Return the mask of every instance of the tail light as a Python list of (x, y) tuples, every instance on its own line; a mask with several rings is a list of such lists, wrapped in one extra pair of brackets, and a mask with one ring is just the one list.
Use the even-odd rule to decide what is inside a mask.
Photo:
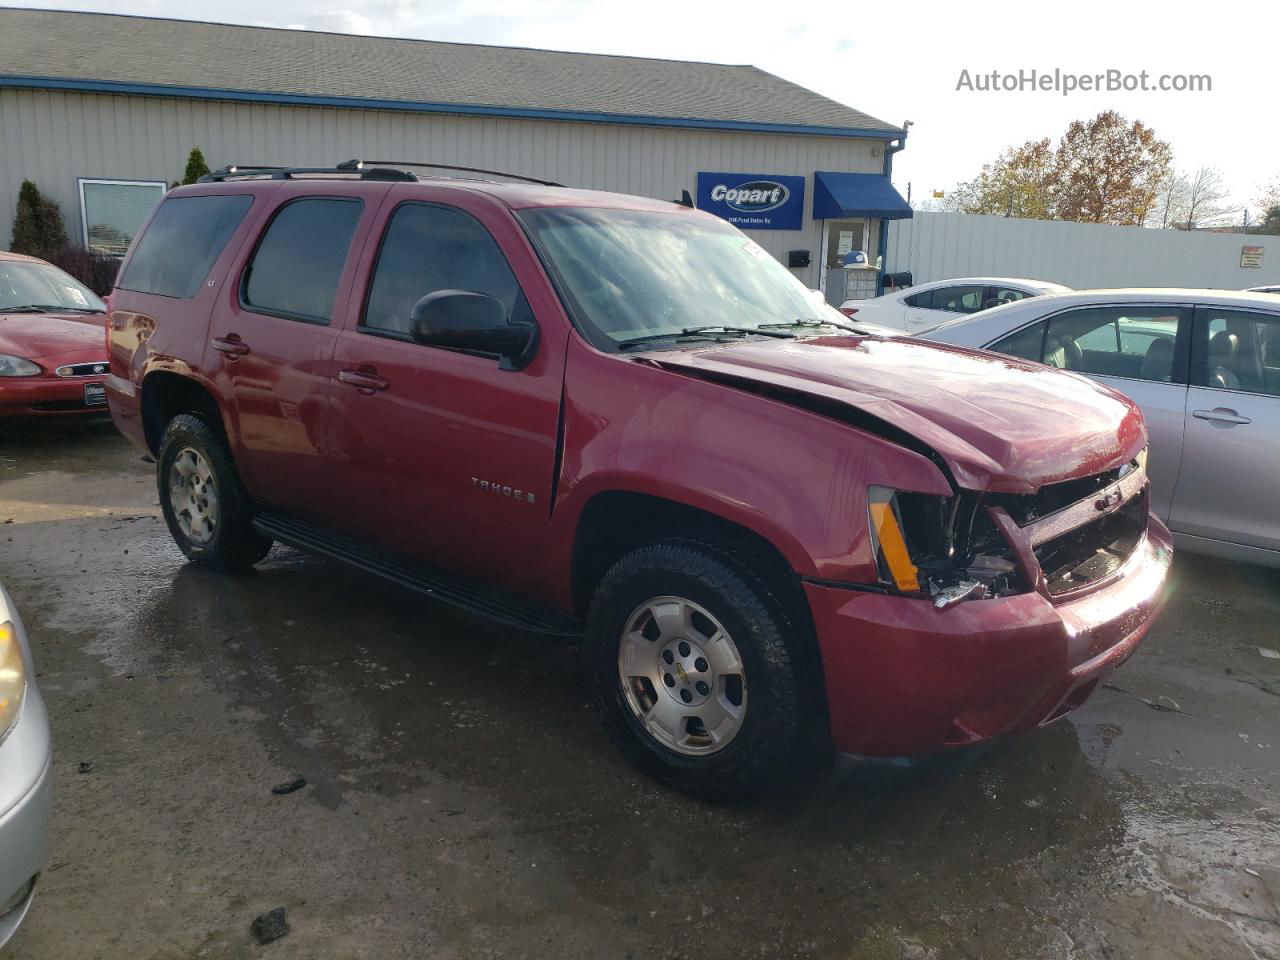
[(858, 312), (858, 308), (848, 307), (841, 306), (839, 309), (841, 313), (848, 317), (852, 317)]

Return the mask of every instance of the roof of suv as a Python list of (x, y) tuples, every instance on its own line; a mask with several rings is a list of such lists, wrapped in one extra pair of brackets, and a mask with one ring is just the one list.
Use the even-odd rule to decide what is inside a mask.
[[(417, 186), (485, 194), (493, 197), (512, 209), (522, 209), (538, 207), (587, 207), (653, 211), (657, 212), (694, 211), (672, 200), (662, 200), (618, 193), (565, 187), (440, 176), (421, 176), (416, 184), (412, 181), (397, 182), (397, 186), (412, 188)], [(217, 182), (205, 182), (169, 191), (169, 196), (193, 193), (235, 193), (272, 191), (286, 183), (322, 182), (336, 190), (341, 190), (340, 184), (387, 183), (380, 180), (363, 180), (355, 176), (337, 177), (301, 177), (286, 179), (246, 176)]]

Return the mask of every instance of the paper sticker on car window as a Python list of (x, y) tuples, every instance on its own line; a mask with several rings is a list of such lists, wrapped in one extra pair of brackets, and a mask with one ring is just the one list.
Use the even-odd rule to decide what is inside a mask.
[(89, 304), (82, 291), (77, 288), (69, 286), (64, 286), (64, 291), (69, 300), (76, 305), (87, 308)]
[(757, 259), (768, 256), (768, 253), (757, 243), (754, 240), (746, 239), (742, 248), (747, 254)]

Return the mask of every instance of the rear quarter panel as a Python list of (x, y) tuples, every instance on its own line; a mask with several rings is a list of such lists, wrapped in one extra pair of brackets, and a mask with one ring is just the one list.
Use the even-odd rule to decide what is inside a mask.
[[(211, 314), (220, 297), (226, 295), (224, 280), (239, 252), (258, 231), (269, 205), (258, 187), (238, 192), (253, 193), (255, 200), (201, 284), (197, 295), (187, 300), (117, 287), (111, 292), (106, 336), (109, 366), (106, 388), (109, 409), (118, 430), (140, 447), (147, 448), (141, 408), (143, 380), (150, 374), (164, 370), (195, 380), (219, 398), (203, 362)], [(123, 278), (151, 219), (134, 240), (117, 278)], [(220, 401), (229, 438), (234, 448), (237, 442)], [(201, 195), (201, 190), (184, 191), (183, 195)]]

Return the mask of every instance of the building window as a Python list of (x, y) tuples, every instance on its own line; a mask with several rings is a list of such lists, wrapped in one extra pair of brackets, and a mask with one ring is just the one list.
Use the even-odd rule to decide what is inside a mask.
[(80, 178), (79, 182), (81, 215), (84, 246), (93, 252), (116, 256), (123, 256), (155, 205), (164, 197), (167, 187), (164, 181), (130, 181)]

